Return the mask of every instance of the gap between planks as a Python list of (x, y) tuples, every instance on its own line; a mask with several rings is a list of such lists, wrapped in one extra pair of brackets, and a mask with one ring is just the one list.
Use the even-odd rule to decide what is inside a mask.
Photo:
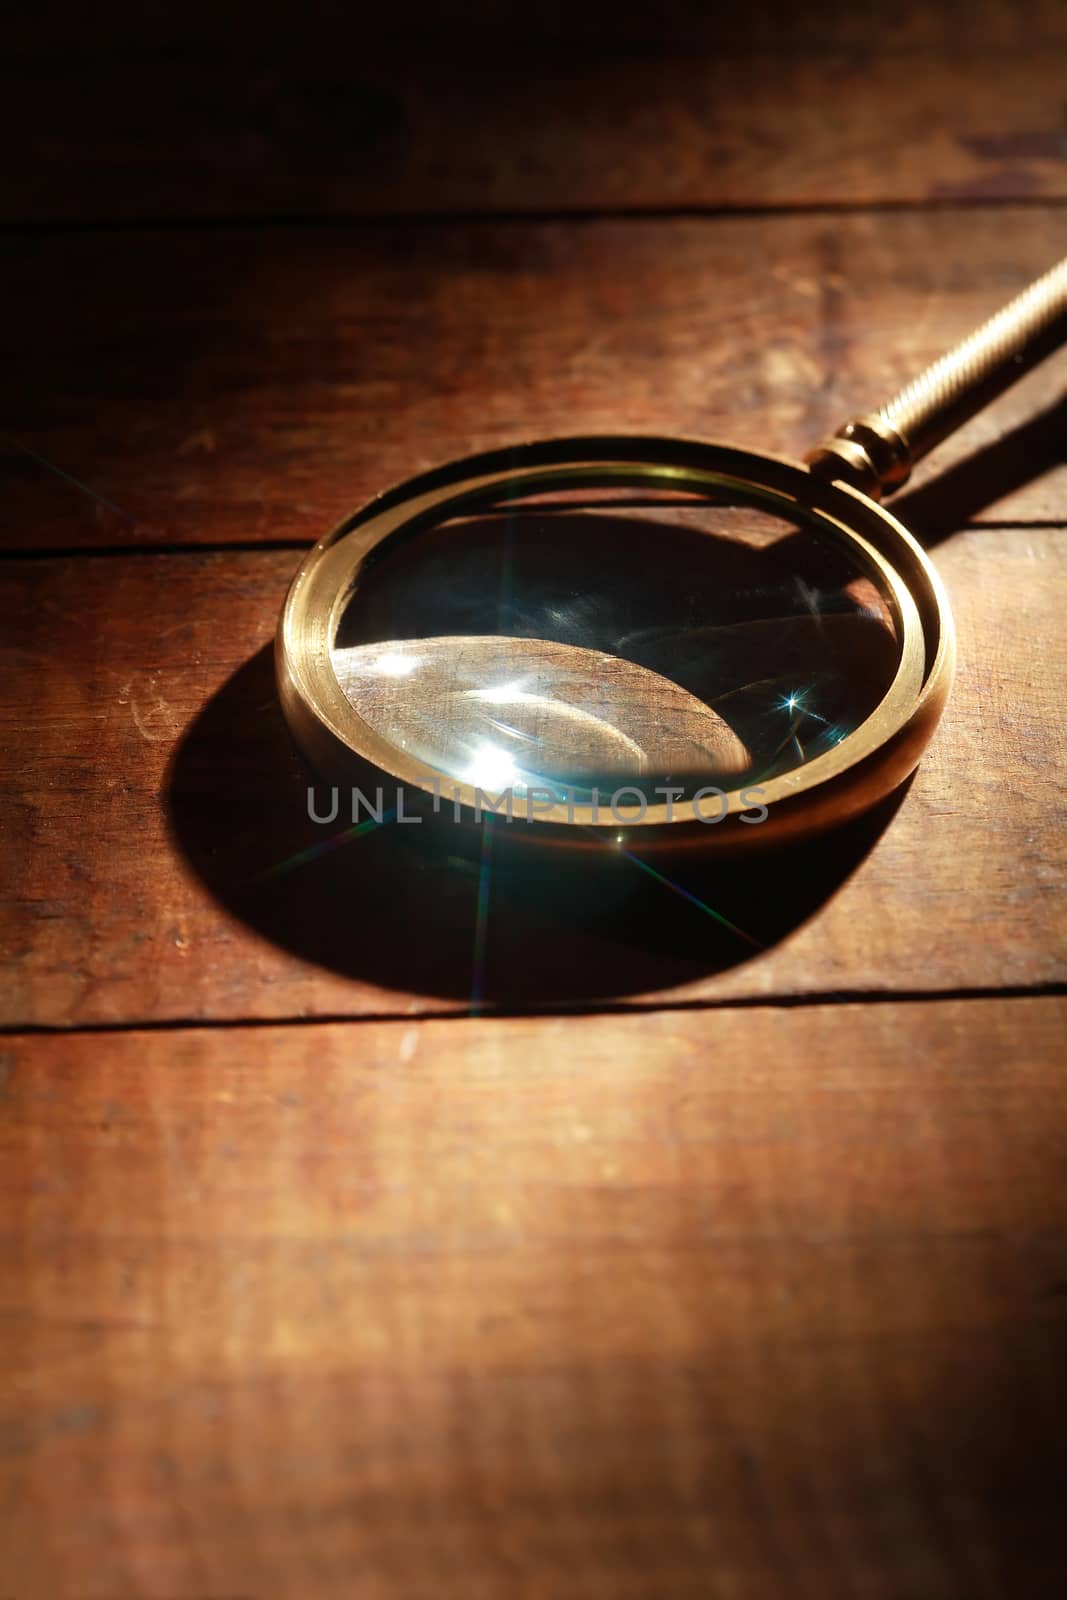
[(695, 205), (627, 205), (489, 209), (424, 209), (354, 213), (285, 212), (242, 215), (209, 215), (103, 216), (96, 218), (0, 218), (0, 235), (39, 236), (102, 233), (173, 232), (250, 232), (277, 229), (338, 231), (347, 229), (439, 225), (492, 225), (616, 221), (719, 221), (737, 218), (844, 216), (998, 211), (1012, 209), (1042, 211), (1067, 209), (1067, 196), (1001, 195), (986, 197), (950, 196), (921, 199), (838, 200)]
[(1053, 982), (1034, 985), (960, 987), (934, 991), (917, 989), (813, 991), (801, 994), (755, 995), (730, 997), (595, 1003), (521, 1007), (487, 1006), (481, 1010), (437, 1009), (356, 1013), (335, 1012), (312, 1015), (298, 1014), (261, 1017), (129, 1019), (71, 1024), (12, 1023), (0, 1025), (0, 1038), (143, 1032), (158, 1033), (223, 1029), (273, 1029), (306, 1026), (397, 1023), (409, 1026), (427, 1021), (505, 1021), (518, 1018), (552, 1020), (567, 1017), (622, 1016), (674, 1013), (752, 1010), (807, 1009), (830, 1006), (867, 1006), (1047, 999), (1067, 996), (1067, 983)]

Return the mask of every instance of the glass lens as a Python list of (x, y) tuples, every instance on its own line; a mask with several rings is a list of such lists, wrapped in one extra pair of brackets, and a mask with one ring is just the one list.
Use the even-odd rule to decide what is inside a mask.
[(893, 608), (855, 552), (825, 530), (750, 506), (714, 504), (688, 496), (630, 498), (601, 494), (537, 500), (419, 530), (379, 545), (360, 570), (337, 631), (331, 658), (344, 694), (373, 729), (443, 779), (519, 794), (536, 789), (582, 801), (630, 786), (655, 804), (667, 787), (688, 796), (706, 786), (732, 791), (797, 768), (837, 743), (862, 722), (888, 690), (900, 658)]

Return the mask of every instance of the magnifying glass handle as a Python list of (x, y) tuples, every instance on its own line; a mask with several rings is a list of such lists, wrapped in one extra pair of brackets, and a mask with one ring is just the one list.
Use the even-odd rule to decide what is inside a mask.
[(811, 469), (823, 477), (847, 483), (877, 500), (901, 487), (916, 462), (1067, 338), (1067, 257), (1032, 284), (955, 347), (935, 361), (876, 412), (865, 413), (845, 423), (806, 457)]

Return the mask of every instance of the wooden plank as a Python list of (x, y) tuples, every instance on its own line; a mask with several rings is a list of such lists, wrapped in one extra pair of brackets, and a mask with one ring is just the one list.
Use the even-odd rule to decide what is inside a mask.
[(90, 1572), (98, 1594), (346, 1596), (409, 1600), (431, 1595), (802, 1598), (822, 1594), (1055, 1597), (1061, 1592), (1067, 1145), (1060, 1067), (1063, 1003), (1030, 1000), (766, 1009), (716, 1014), (184, 1031), (6, 1039), (0, 1126), (0, 1351), (10, 1380), (0, 1410), (0, 1527), (8, 1587), (26, 1600), (76, 1592)]
[(88, 18), (29, 17), (14, 25), (3, 110), (8, 141), (22, 156), (4, 165), (0, 207), (5, 217), (30, 220), (384, 213), (841, 204), (1052, 198), (1067, 196), (1067, 159), (1062, 124), (1063, 13), (1053, 2), (926, 5), (906, 0), (885, 17), (843, 6), (734, 8), (734, 15), (679, 8), (654, 24), (617, 6), (510, 15), (453, 7), (445, 17), (391, 19), (335, 7), (316, 25), (315, 8), (264, 19), (261, 7), (236, 6), (228, 28), (201, 7), (188, 17), (127, 5), (104, 33)]
[[(357, 504), (412, 471), (466, 452), (543, 434), (603, 431), (683, 432), (799, 455), (850, 414), (877, 404), (1067, 250), (1067, 221), (1057, 213), (1014, 212), (523, 225), (413, 226), (313, 232), (159, 232), (9, 239), (6, 297), (21, 310), (11, 343), (2, 431), (42, 461), (9, 444), (0, 458), (5, 506), (0, 532), (5, 547), (316, 538)], [(942, 449), (940, 470), (981, 453), (940, 520), (1060, 518), (1067, 477), (1063, 461), (1062, 360), (1052, 359)], [(47, 470), (42, 459), (89, 488), (88, 494)]]
[(271, 551), (3, 562), (4, 612), (15, 640), (0, 684), (7, 875), (2, 946), (13, 956), (1, 1013), (8, 1024), (413, 1013), (470, 1005), (473, 993), (509, 1007), (735, 999), (740, 997), (1040, 986), (1064, 979), (1064, 834), (1053, 799), (1065, 754), (1062, 611), (1055, 576), (1064, 557), (1067, 529), (988, 529), (959, 533), (937, 551), (960, 624), (961, 670), (947, 716), (900, 810), (783, 860), (727, 867), (689, 863), (672, 881), (705, 903), (706, 913), (617, 857), (589, 865), (496, 862), (483, 940), (477, 942), (479, 869), (452, 829), (386, 826), (332, 849), (324, 841), (344, 837), (307, 819), (307, 775), (292, 749), (277, 704), (269, 645), (294, 556)]

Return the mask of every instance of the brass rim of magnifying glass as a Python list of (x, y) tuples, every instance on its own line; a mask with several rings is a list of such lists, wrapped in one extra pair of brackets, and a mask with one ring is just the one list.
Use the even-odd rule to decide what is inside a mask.
[[(888, 511), (846, 485), (825, 481), (787, 459), (708, 441), (614, 435), (540, 441), (464, 458), (409, 480), (375, 498), (312, 548), (295, 576), (283, 608), (275, 644), (282, 709), (296, 741), (317, 772), (333, 782), (347, 781), (363, 762), (424, 794), (442, 794), (472, 816), (478, 814), (479, 790), (410, 756), (366, 722), (343, 693), (333, 667), (331, 646), (365, 558), (385, 540), (405, 538), (461, 514), (557, 490), (622, 487), (714, 495), (717, 503), (756, 503), (844, 544), (880, 586), (894, 614), (901, 654), (893, 680), (869, 716), (839, 744), (792, 771), (727, 792), (720, 824), (703, 823), (682, 803), (651, 805), (633, 818), (572, 801), (545, 810), (543, 797), (533, 808), (521, 792), (512, 797), (512, 814), (540, 838), (550, 830), (561, 841), (640, 828), (643, 844), (661, 835), (675, 845), (686, 837), (704, 844), (781, 838), (819, 829), (868, 809), (911, 773), (944, 707), (954, 668), (954, 631), (946, 594), (932, 564), (906, 529)], [(753, 814), (756, 791), (768, 818), (757, 825), (742, 819)]]

